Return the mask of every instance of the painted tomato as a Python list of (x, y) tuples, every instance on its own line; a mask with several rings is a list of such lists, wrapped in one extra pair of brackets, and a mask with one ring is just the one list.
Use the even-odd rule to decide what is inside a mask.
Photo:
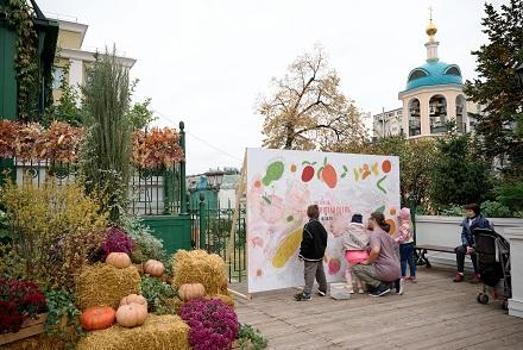
[(388, 160), (384, 160), (382, 164), (382, 169), (384, 173), (388, 173), (390, 172), (392, 168), (392, 164), (391, 164), (390, 160), (386, 159)]
[(309, 165), (305, 167), (304, 168), (302, 172), (302, 181), (304, 182), (308, 182), (312, 180), (314, 176), (315, 172), (314, 168), (311, 166)]
[(331, 189), (336, 187), (337, 183), (337, 174), (335, 169), (332, 165), (328, 164), (322, 169), (321, 176), (323, 180), (327, 185)]
[(341, 268), (341, 264), (338, 258), (333, 258), (329, 260), (328, 264), (328, 268), (329, 274), (333, 275), (339, 272)]

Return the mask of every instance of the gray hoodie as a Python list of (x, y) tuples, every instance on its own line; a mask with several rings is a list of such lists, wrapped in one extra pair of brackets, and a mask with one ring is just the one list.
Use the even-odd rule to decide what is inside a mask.
[(366, 232), (363, 224), (357, 223), (350, 223), (343, 235), (343, 246), (344, 250), (367, 250), (369, 242), (369, 238)]

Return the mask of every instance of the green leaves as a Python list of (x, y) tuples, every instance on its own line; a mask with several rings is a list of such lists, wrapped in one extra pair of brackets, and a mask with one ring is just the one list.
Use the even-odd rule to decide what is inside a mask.
[(157, 314), (161, 314), (174, 313), (174, 310), (170, 306), (168, 299), (174, 298), (177, 294), (175, 290), (168, 284), (156, 278), (146, 276), (141, 279), (140, 289), (142, 294), (148, 303), (149, 310)]
[(79, 337), (83, 336), (83, 331), (79, 321), (81, 313), (74, 304), (74, 299), (73, 295), (65, 291), (59, 290), (50, 290), (45, 293), (47, 301), (47, 318), (45, 324), (45, 329), (46, 335), (60, 338), (65, 344), (67, 349), (74, 349)]
[(259, 350), (267, 349), (266, 348), (268, 344), (268, 340), (263, 336), (259, 330), (250, 325), (246, 324), (240, 324), (240, 328), (238, 334), (240, 349)]

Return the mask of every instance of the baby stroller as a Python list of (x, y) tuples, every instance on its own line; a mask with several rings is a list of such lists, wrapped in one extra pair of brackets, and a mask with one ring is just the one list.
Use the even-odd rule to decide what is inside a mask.
[(477, 229), (473, 231), (475, 245), (474, 249), (478, 257), (478, 267), (482, 284), (482, 289), (477, 297), (477, 301), (482, 304), (488, 304), (490, 295), (493, 300), (501, 300), (503, 309), (507, 309), (508, 305), (508, 300), (511, 296), (510, 255), (510, 246), (507, 240), (491, 229)]

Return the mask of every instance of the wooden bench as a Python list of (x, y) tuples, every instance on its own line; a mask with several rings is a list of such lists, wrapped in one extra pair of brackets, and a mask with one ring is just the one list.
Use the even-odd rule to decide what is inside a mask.
[(428, 259), (426, 255), (428, 251), (434, 251), (439, 252), (450, 253), (455, 254), (455, 248), (451, 247), (442, 246), (426, 244), (422, 244), (420, 245), (416, 245), (416, 265), (424, 265), (428, 268), (431, 268), (431, 264)]

